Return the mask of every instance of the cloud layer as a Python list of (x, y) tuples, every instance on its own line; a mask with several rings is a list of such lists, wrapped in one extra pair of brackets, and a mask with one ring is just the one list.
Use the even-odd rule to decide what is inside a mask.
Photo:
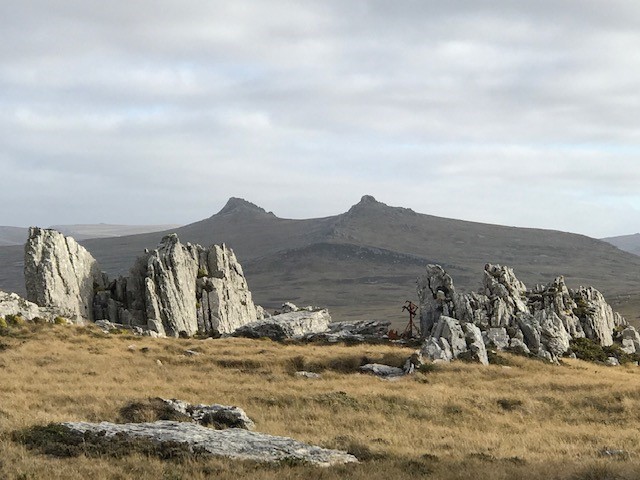
[(305, 2), (279, 0), (98, 2), (89, 0), (27, 1), (0, 4), (0, 172), (2, 179), (0, 224), (111, 223), (183, 223), (210, 216), (231, 196), (242, 196), (284, 217), (326, 216), (344, 211), (364, 193), (424, 213), (511, 225), (552, 228), (602, 236), (640, 231), (640, 125), (637, 119), (640, 96), (640, 5), (634, 1), (400, 1), (369, 0)]

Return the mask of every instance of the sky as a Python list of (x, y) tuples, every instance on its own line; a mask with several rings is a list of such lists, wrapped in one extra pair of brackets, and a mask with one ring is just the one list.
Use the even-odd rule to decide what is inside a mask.
[(0, 3), (0, 225), (19, 226), (88, 223), (146, 224), (189, 223), (219, 212), (230, 196), (245, 198), (284, 218), (307, 218), (341, 214), (367, 193), (388, 204), (440, 216), (507, 225), (556, 229), (601, 237), (640, 232), (640, 3), (636, 0), (437, 1), (423, 0), (232, 0), (126, 0), (11, 0)]

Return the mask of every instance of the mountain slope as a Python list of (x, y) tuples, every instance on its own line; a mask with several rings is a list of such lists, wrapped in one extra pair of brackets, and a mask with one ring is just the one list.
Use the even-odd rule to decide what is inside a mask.
[[(345, 213), (325, 218), (302, 220), (282, 219), (245, 200), (232, 198), (221, 211), (209, 218), (174, 230), (182, 240), (206, 245), (224, 242), (233, 248), (242, 263), (256, 302), (273, 309), (287, 299), (302, 304), (316, 304), (330, 307), (337, 318), (388, 318), (401, 321), (400, 309), (405, 300), (415, 298), (415, 280), (428, 262), (444, 264), (461, 289), (477, 289), (485, 262), (513, 265), (518, 276), (527, 284), (548, 282), (558, 275), (565, 275), (570, 286), (593, 285), (609, 296), (640, 292), (640, 257), (622, 251), (607, 243), (580, 235), (554, 231), (508, 227), (455, 220), (417, 213), (409, 209), (386, 206), (368, 195)], [(82, 241), (110, 275), (126, 273), (135, 258), (146, 248), (154, 248), (166, 231), (140, 235)], [(21, 285), (15, 252), (0, 247), (0, 289), (14, 290)]]
[(635, 234), (622, 236), (612, 237), (602, 239), (602, 240), (615, 246), (620, 249), (633, 254), (640, 256), (640, 232)]

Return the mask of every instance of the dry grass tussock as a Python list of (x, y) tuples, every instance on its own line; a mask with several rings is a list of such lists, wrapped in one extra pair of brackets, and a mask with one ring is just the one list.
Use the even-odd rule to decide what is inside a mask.
[[(573, 360), (560, 367), (504, 354), (503, 364), (486, 367), (461, 363), (439, 366), (392, 383), (356, 373), (362, 362), (375, 361), (399, 365), (411, 350), (385, 345), (334, 346), (280, 344), (265, 340), (227, 339), (216, 340), (156, 339), (104, 334), (93, 328), (55, 325), (26, 325), (3, 331), (0, 341), (0, 478), (33, 479), (48, 478), (81, 479), (126, 478), (149, 479), (257, 478), (262, 479), (409, 479), (420, 478), (465, 479), (538, 479), (605, 480), (640, 478), (640, 367), (609, 368)], [(145, 411), (130, 410), (134, 404), (156, 396), (177, 398), (198, 403), (218, 403), (242, 406), (255, 421), (259, 431), (350, 451), (362, 460), (362, 464), (323, 469), (291, 464), (270, 465), (177, 455), (174, 460), (163, 460), (146, 448), (129, 455), (84, 454), (66, 459), (37, 453), (14, 441), (15, 431), (59, 421), (124, 421), (131, 415), (146, 416)], [(302, 368), (324, 373), (319, 380), (299, 378), (291, 373)], [(628, 455), (611, 458), (600, 457), (602, 449), (624, 450)], [(187, 348), (202, 353), (193, 357), (185, 354)]]

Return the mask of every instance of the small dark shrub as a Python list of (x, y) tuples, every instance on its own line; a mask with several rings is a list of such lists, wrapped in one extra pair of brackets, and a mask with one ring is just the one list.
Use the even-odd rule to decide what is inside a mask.
[(579, 338), (571, 340), (570, 347), (576, 357), (582, 360), (591, 361), (605, 362), (608, 356), (600, 345), (593, 341), (587, 338)]
[(505, 398), (497, 400), (497, 403), (503, 410), (508, 411), (513, 411), (517, 409), (523, 405), (523, 401), (516, 399), (508, 399)]
[(358, 460), (366, 462), (382, 458), (384, 455), (374, 452), (366, 445), (357, 441), (353, 437), (347, 436), (339, 436), (334, 438), (331, 448), (342, 450), (356, 457)]
[(5, 316), (6, 323), (10, 326), (21, 326), (25, 324), (26, 323), (26, 319), (20, 314), (12, 315), (14, 314), (10, 314)]
[(159, 398), (151, 398), (138, 402), (130, 402), (120, 409), (120, 414), (119, 421), (123, 423), (137, 423), (154, 422), (158, 420), (166, 420), (184, 422), (190, 422), (193, 420), (188, 416), (176, 411)]

